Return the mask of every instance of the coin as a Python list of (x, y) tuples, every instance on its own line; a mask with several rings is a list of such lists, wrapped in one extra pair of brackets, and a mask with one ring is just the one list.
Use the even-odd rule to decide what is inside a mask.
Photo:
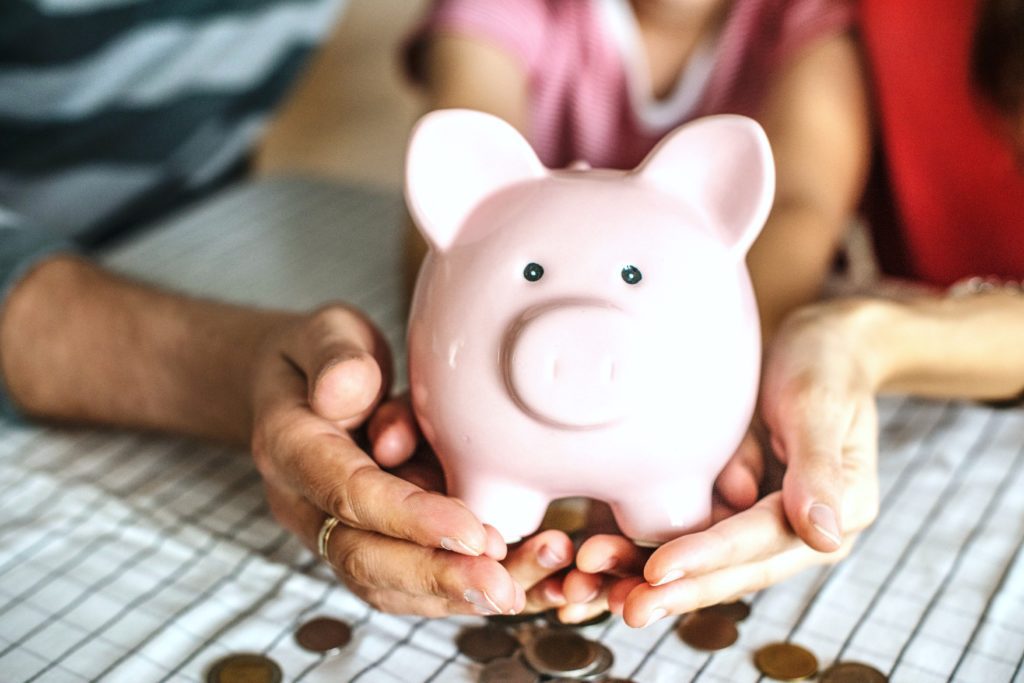
[(534, 621), (541, 616), (536, 613), (522, 613), (514, 615), (497, 615), (489, 616), (485, 619), (491, 624), (507, 626), (517, 625)]
[(612, 651), (600, 643), (593, 643), (598, 652), (598, 656), (596, 661), (592, 668), (585, 674), (577, 676), (575, 680), (588, 681), (600, 681), (603, 683), (608, 683), (605, 677), (614, 664), (614, 657)]
[(282, 679), (282, 671), (275, 661), (258, 654), (234, 654), (223, 658), (214, 663), (208, 672), (206, 679), (207, 683), (280, 683)]
[(736, 601), (728, 603), (721, 603), (700, 609), (699, 613), (720, 615), (728, 618), (735, 622), (739, 622), (743, 621), (750, 615), (751, 609), (749, 605), (742, 601)]
[(596, 644), (567, 629), (540, 631), (524, 648), (524, 654), (526, 661), (533, 669), (542, 674), (555, 677), (562, 676), (578, 677), (590, 673), (598, 662), (600, 653)]
[(347, 645), (351, 639), (351, 627), (346, 623), (336, 619), (325, 617), (319, 617), (311, 620), (302, 625), (295, 633), (295, 639), (299, 646), (306, 650), (319, 653), (325, 653), (339, 650)]
[(736, 622), (729, 618), (718, 614), (698, 612), (684, 616), (677, 628), (677, 634), (681, 640), (696, 649), (708, 651), (720, 650), (731, 646), (738, 638), (738, 632)]
[(459, 651), (474, 661), (481, 663), (486, 663), (496, 659), (509, 657), (520, 647), (517, 640), (503, 629), (496, 626), (485, 626), (483, 627), (467, 628), (460, 633), (456, 640)]
[(519, 658), (513, 657), (494, 659), (485, 665), (478, 679), (480, 683), (537, 683), (541, 680), (539, 676), (528, 668)]
[(798, 681), (814, 676), (818, 671), (818, 660), (809, 650), (794, 644), (781, 642), (768, 645), (759, 649), (755, 654), (755, 665), (765, 675), (776, 680), (787, 681)]
[(580, 622), (572, 623), (563, 622), (558, 618), (558, 609), (552, 609), (544, 613), (544, 618), (551, 626), (558, 627), (565, 627), (579, 629), (601, 624), (609, 620), (612, 615), (610, 611), (605, 611), (589, 619)]
[(820, 683), (888, 683), (888, 677), (874, 667), (858, 662), (837, 662), (823, 672), (820, 678)]

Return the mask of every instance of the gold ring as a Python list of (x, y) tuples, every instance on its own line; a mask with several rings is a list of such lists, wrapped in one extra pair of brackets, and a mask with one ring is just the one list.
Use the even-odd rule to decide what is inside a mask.
[(317, 545), (318, 553), (323, 560), (331, 564), (328, 554), (328, 546), (331, 533), (339, 522), (338, 518), (329, 515), (322, 524), (318, 534)]

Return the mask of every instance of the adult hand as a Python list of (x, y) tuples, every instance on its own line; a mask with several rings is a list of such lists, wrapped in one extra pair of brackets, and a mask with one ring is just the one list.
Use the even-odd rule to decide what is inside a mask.
[[(382, 405), (372, 417), (369, 426), (369, 435), (373, 456), (378, 463), (391, 469), (395, 474), (428, 490), (444, 491), (444, 477), (436, 457), (422, 441), (407, 396), (401, 396)], [(572, 562), (574, 551), (573, 543), (564, 531), (550, 529), (539, 533), (510, 548), (502, 564), (511, 577), (525, 592), (526, 603), (523, 612), (538, 612), (567, 606), (567, 600), (563, 589), (564, 571)]]
[(355, 444), (350, 433), (367, 419), (386, 390), (390, 361), (386, 344), (374, 327), (355, 310), (333, 305), (308, 316), (293, 318), (270, 336), (260, 357), (253, 383), (253, 456), (264, 481), (270, 508), (279, 522), (315, 551), (320, 526), (329, 515), (341, 520), (329, 537), (328, 558), (338, 577), (356, 594), (379, 610), (437, 616), (460, 613), (507, 614), (521, 611), (527, 602), (523, 590), (500, 563), (507, 549), (495, 531), (482, 525), (463, 504), (386, 472)]
[[(706, 530), (681, 537), (658, 548), (643, 565), (642, 576), (627, 575), (643, 562), (643, 554), (623, 539), (594, 539), (580, 549), (576, 564), (584, 572), (597, 572), (611, 559), (628, 574), (608, 586), (608, 598), (613, 610), (621, 610), (628, 625), (642, 627), (670, 614), (681, 614), (764, 588), (810, 566), (838, 561), (848, 553), (858, 532), (874, 521), (878, 511), (876, 389), (879, 376), (872, 359), (858, 342), (858, 307), (835, 304), (806, 308), (790, 318), (777, 335), (767, 356), (760, 411), (776, 457), (787, 466), (781, 490), (768, 494), (749, 509), (723, 519)], [(748, 439), (746, 449), (756, 443)]]

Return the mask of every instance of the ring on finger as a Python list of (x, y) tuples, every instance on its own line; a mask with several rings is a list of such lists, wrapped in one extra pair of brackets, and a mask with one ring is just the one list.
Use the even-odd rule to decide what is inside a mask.
[(328, 554), (330, 535), (339, 522), (338, 518), (329, 515), (323, 522), (318, 533), (317, 544), (317, 550), (320, 557), (329, 564), (331, 564)]

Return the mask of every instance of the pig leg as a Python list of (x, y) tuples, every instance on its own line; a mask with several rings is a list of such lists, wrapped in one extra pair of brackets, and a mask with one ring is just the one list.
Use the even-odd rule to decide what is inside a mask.
[(546, 494), (537, 491), (506, 480), (478, 477), (466, 477), (453, 486), (451, 495), (462, 500), (473, 513), (484, 523), (495, 527), (507, 543), (514, 543), (531, 534), (540, 526), (550, 500)]
[(711, 489), (702, 481), (700, 485), (675, 483), (669, 487), (642, 490), (628, 497), (621, 497), (611, 505), (617, 523), (625, 536), (642, 546), (654, 547), (689, 532), (707, 527), (710, 522), (711, 510)]

